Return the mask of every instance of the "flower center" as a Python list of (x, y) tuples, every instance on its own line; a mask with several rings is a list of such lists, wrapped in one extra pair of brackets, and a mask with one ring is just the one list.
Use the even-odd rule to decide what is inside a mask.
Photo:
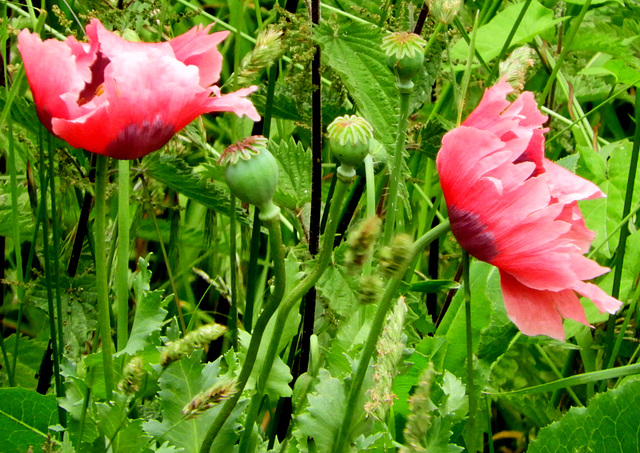
[(175, 133), (175, 127), (171, 124), (165, 123), (161, 118), (157, 117), (152, 121), (145, 120), (140, 124), (129, 124), (118, 134), (117, 138), (110, 143), (106, 148), (103, 154), (118, 159), (134, 159), (142, 157), (164, 146)]
[(104, 71), (106, 67), (111, 61), (103, 55), (100, 51), (98, 51), (95, 59), (90, 68), (91, 74), (91, 78), (90, 82), (86, 83), (84, 88), (79, 94), (77, 104), (81, 106), (91, 101), (94, 97), (102, 95), (104, 92)]
[(456, 208), (455, 206), (449, 206), (448, 209), (451, 226), (451, 230), (460, 244), (468, 253), (485, 262), (489, 262), (499, 254), (492, 231), (488, 231), (488, 227), (480, 221), (479, 215), (471, 212)]

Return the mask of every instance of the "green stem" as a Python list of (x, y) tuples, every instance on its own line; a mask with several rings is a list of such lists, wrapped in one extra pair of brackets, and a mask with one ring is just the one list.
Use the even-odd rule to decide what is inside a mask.
[(366, 373), (377, 344), (378, 338), (382, 330), (387, 313), (393, 302), (398, 288), (411, 264), (422, 251), (433, 241), (449, 231), (450, 227), (449, 221), (445, 221), (422, 236), (415, 242), (407, 258), (400, 268), (389, 281), (381, 299), (366, 342), (355, 374), (350, 388), (343, 420), (332, 450), (333, 453), (341, 453), (346, 450), (348, 435), (352, 422), (356, 404), (359, 398)]
[[(636, 95), (635, 104), (635, 120), (636, 124), (635, 128), (634, 139), (627, 182), (625, 197), (623, 208), (622, 217), (626, 217), (631, 210), (633, 196), (640, 151), (640, 96)], [(619, 241), (615, 257), (615, 267), (612, 291), (612, 297), (619, 298), (621, 284), (627, 238), (630, 232), (627, 223), (621, 227)], [(607, 331), (605, 347), (605, 353), (607, 368), (611, 368), (616, 358), (613, 345), (614, 341), (615, 320), (615, 316), (610, 316), (607, 325)], [(600, 383), (600, 391), (604, 390), (605, 382)]]
[(105, 232), (106, 228), (105, 215), (107, 164), (107, 157), (99, 154), (97, 161), (95, 191), (95, 225), (96, 281), (98, 304), (98, 321), (102, 345), (105, 388), (107, 400), (111, 400), (114, 386), (113, 356), (113, 345), (112, 345), (107, 275), (105, 245)]
[(393, 235), (398, 207), (398, 202), (400, 181), (403, 176), (402, 170), (403, 158), (406, 136), (406, 130), (408, 125), (409, 103), (412, 89), (400, 89), (400, 107), (398, 124), (394, 154), (393, 159), (393, 165), (390, 176), (389, 185), (389, 191), (387, 197), (388, 202), (387, 206), (384, 233), (383, 244), (389, 244)]
[(229, 249), (230, 271), (231, 297), (231, 303), (229, 313), (229, 319), (227, 325), (230, 333), (232, 349), (237, 352), (238, 348), (238, 300), (237, 267), (236, 252), (237, 248), (236, 239), (236, 218), (235, 214), (236, 208), (236, 197), (231, 194), (230, 201), (229, 230)]
[(286, 273), (280, 223), (280, 215), (274, 218), (263, 221), (269, 232), (270, 245), (274, 264), (275, 287), (271, 297), (258, 318), (254, 327), (243, 366), (236, 384), (236, 392), (231, 398), (227, 400), (207, 432), (199, 453), (209, 453), (212, 443), (237, 404), (252, 372), (264, 332), (270, 319), (280, 304), (286, 287)]
[[(7, 163), (10, 176), (11, 204), (12, 209), (13, 237), (14, 252), (16, 261), (16, 278), (18, 282), (17, 293), (19, 302), (24, 300), (24, 282), (22, 258), (20, 228), (18, 206), (18, 195), (17, 191), (18, 187), (17, 179), (16, 152), (14, 146), (12, 126), (13, 123), (11, 118), (8, 119), (8, 133), (9, 149)], [(13, 367), (9, 364), (5, 348), (2, 349), (10, 387), (15, 386), (15, 370), (17, 365), (18, 347), (20, 334), (17, 334), (15, 344), (13, 360)], [(16, 329), (19, 333), (19, 324)]]
[(497, 58), (495, 63), (492, 68), (491, 72), (485, 81), (485, 85), (490, 85), (499, 69), (499, 65), (506, 52), (510, 46), (513, 39), (522, 21), (532, 2), (532, 0), (526, 0), (522, 6), (519, 14), (516, 20), (512, 26), (510, 31)]
[(466, 330), (467, 367), (467, 392), (469, 400), (469, 418), (467, 424), (471, 439), (475, 439), (475, 425), (476, 405), (474, 371), (473, 340), (472, 318), (471, 309), (471, 292), (470, 269), (470, 256), (466, 251), (462, 251), (462, 258), (463, 275), (464, 287), (465, 312)]
[(567, 37), (564, 42), (562, 51), (555, 64), (545, 86), (540, 98), (542, 103), (546, 99), (550, 92), (556, 76), (571, 46), (571, 44), (590, 6), (592, 0), (586, 0), (577, 18), (572, 22), (570, 30)]
[[(56, 333), (56, 327), (52, 283), (53, 279), (51, 271), (50, 253), (49, 246), (49, 235), (47, 214), (47, 202), (46, 197), (47, 187), (45, 173), (45, 169), (44, 150), (42, 144), (42, 134), (40, 134), (39, 164), (40, 176), (40, 188), (41, 192), (40, 205), (40, 209), (42, 213), (43, 251), (45, 266), (45, 283), (47, 295), (47, 304), (49, 319), (50, 337), (51, 343), (54, 374), (54, 378), (56, 386), (56, 396), (63, 398), (64, 394), (61, 374), (60, 371), (60, 360), (58, 337)], [(64, 427), (64, 412), (59, 409), (59, 418)]]
[(119, 185), (118, 208), (118, 253), (116, 275), (115, 279), (117, 306), (117, 350), (119, 351), (125, 348), (128, 340), (128, 328), (129, 292), (128, 281), (129, 247), (130, 243), (129, 234), (130, 223), (129, 208), (130, 164), (129, 160), (119, 160), (118, 165)]
[[(301, 282), (286, 296), (278, 313), (275, 326), (284, 326), (291, 310), (297, 302), (319, 279), (329, 264), (332, 253), (335, 235), (338, 226), (341, 209), (346, 192), (351, 182), (351, 178), (342, 176), (339, 167), (338, 172), (338, 178), (325, 231), (322, 240), (322, 244), (316, 265), (308, 276)], [(256, 392), (252, 399), (245, 423), (245, 430), (240, 443), (240, 452), (246, 451), (252, 430), (259, 411), (266, 384), (276, 356), (283, 330), (276, 328), (272, 335), (262, 368), (259, 375), (256, 387)]]

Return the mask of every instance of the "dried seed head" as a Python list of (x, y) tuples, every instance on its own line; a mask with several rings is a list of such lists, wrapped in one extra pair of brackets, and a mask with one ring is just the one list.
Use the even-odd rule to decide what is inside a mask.
[(127, 395), (135, 393), (139, 390), (140, 386), (145, 375), (144, 366), (144, 362), (142, 358), (138, 356), (134, 356), (125, 366), (123, 370), (122, 380), (118, 384), (118, 388)]
[(241, 62), (237, 80), (238, 86), (249, 86), (256, 78), (261, 70), (268, 68), (283, 54), (283, 46), (281, 41), (282, 31), (272, 27), (267, 27), (258, 35), (254, 49), (245, 56)]
[(423, 445), (422, 441), (431, 426), (432, 416), (430, 415), (436, 408), (430, 399), (431, 391), (435, 372), (432, 362), (421, 374), (418, 386), (416, 390), (409, 400), (409, 414), (404, 432), (405, 444), (399, 451), (399, 453), (427, 453), (427, 449)]
[(378, 302), (384, 290), (383, 284), (380, 278), (376, 275), (368, 275), (364, 276), (360, 279), (360, 283), (358, 291), (359, 295), (359, 299), (362, 304), (373, 304)]
[(532, 49), (527, 46), (523, 46), (516, 49), (511, 53), (507, 59), (499, 64), (500, 78), (505, 78), (506, 82), (510, 84), (516, 91), (520, 91), (524, 89), (527, 70), (534, 65), (535, 62), (533, 58), (534, 52)]
[(188, 418), (193, 418), (232, 396), (236, 393), (235, 380), (222, 380), (217, 382), (211, 387), (208, 390), (197, 395), (183, 408), (182, 413)]
[(167, 344), (164, 349), (161, 360), (161, 365), (166, 366), (191, 354), (193, 350), (203, 348), (209, 345), (213, 341), (222, 336), (228, 329), (224, 326), (215, 323), (202, 326), (190, 332), (183, 338)]
[(384, 328), (377, 345), (378, 358), (374, 366), (373, 378), (375, 383), (370, 392), (370, 401), (365, 405), (365, 409), (369, 415), (375, 416), (379, 420), (384, 421), (387, 413), (397, 395), (392, 392), (393, 379), (397, 373), (397, 365), (401, 358), (404, 349), (403, 330), (405, 317), (408, 309), (402, 296), (397, 302), (392, 311), (388, 314)]
[(458, 13), (462, 5), (462, 0), (428, 0), (428, 4), (430, 13), (436, 20), (445, 25), (450, 24)]
[(395, 236), (392, 240), (391, 244), (383, 249), (380, 256), (380, 268), (383, 273), (390, 276), (394, 274), (402, 267), (409, 255), (413, 244), (413, 240), (411, 236), (403, 233)]
[(348, 244), (349, 248), (346, 257), (346, 266), (353, 272), (358, 272), (367, 261), (370, 260), (373, 253), (373, 248), (380, 233), (381, 222), (380, 218), (376, 216), (372, 216), (361, 222), (355, 230), (350, 233), (348, 240)]

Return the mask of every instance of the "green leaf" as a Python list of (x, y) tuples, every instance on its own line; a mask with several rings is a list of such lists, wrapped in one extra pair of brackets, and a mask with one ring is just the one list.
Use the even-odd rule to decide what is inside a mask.
[[(47, 348), (48, 336), (47, 332), (43, 338), (34, 339), (24, 336), (20, 336), (18, 343), (18, 352), (14, 374), (16, 386), (35, 390), (37, 386), (37, 375)], [(4, 348), (6, 349), (9, 362), (13, 364), (16, 339), (16, 334), (12, 334), (4, 339)], [(3, 385), (7, 385), (6, 378), (6, 370), (3, 366)]]
[(428, 280), (411, 284), (408, 289), (410, 291), (414, 291), (428, 293), (435, 293), (441, 290), (446, 289), (456, 289), (460, 287), (460, 285), (458, 282), (450, 280)]
[(369, 425), (365, 416), (364, 406), (366, 395), (363, 391), (359, 401), (354, 408), (346, 408), (347, 396), (343, 381), (332, 377), (326, 369), (321, 369), (318, 376), (319, 381), (314, 393), (308, 395), (308, 409), (298, 417), (298, 425), (294, 435), (303, 447), (311, 440), (315, 445), (315, 451), (322, 452), (332, 451), (332, 447), (339, 430), (344, 414), (346, 410), (354, 411), (352, 425), (346, 439), (353, 439), (368, 431), (367, 426)]
[(269, 147), (269, 151), (277, 158), (279, 169), (279, 180), (277, 190), (274, 196), (275, 203), (293, 210), (301, 207), (306, 203), (310, 202), (311, 198), (311, 169), (312, 165), (311, 154), (309, 150), (304, 148), (302, 144), (289, 137), (289, 140), (283, 140), (278, 143), (270, 142)]
[(339, 316), (345, 318), (354, 312), (354, 307), (358, 307), (359, 302), (356, 290), (349, 282), (344, 269), (336, 266), (330, 266), (325, 271), (316, 285), (318, 290), (331, 310)]
[[(160, 390), (157, 395), (162, 409), (162, 421), (152, 420), (143, 423), (144, 430), (149, 434), (155, 437), (159, 437), (161, 441), (167, 440), (176, 447), (183, 448), (185, 452), (197, 452), (209, 427), (220, 410), (220, 404), (194, 418), (185, 419), (181, 411), (198, 394), (208, 389), (219, 380), (220, 366), (220, 359), (205, 365), (201, 364), (202, 350), (197, 350), (190, 356), (168, 366), (159, 379)], [(230, 451), (237, 440), (237, 417), (247, 404), (241, 402), (226, 422), (214, 444), (211, 451)]]
[[(475, 48), (487, 62), (497, 57), (524, 5), (524, 2), (511, 4), (499, 13), (488, 23), (480, 27), (476, 33)], [(536, 36), (553, 27), (558, 23), (564, 20), (564, 18), (555, 18), (554, 12), (534, 0), (529, 7), (511, 42), (512, 46), (522, 45), (530, 41)], [(466, 60), (469, 52), (467, 42), (461, 39), (453, 46), (451, 53), (452, 59)]]
[(624, 453), (640, 451), (640, 431), (638, 427), (638, 414), (640, 414), (640, 381), (636, 380), (625, 385), (620, 388), (598, 395), (591, 400), (587, 408), (573, 408), (559, 421), (541, 430), (536, 439), (528, 449), (528, 453), (554, 453), (593, 452)]
[[(96, 306), (97, 302), (97, 296), (95, 288), (95, 276), (85, 274), (71, 278), (65, 275), (59, 275), (59, 281), (61, 292), (62, 319), (64, 342), (66, 343), (64, 352), (67, 357), (78, 358), (86, 349), (86, 345), (91, 333), (95, 329), (97, 316)], [(28, 300), (38, 308), (48, 314), (48, 301), (44, 275), (38, 278), (35, 284), (28, 293)]]
[(332, 26), (323, 21), (314, 31), (314, 37), (322, 49), (323, 58), (326, 64), (336, 71), (354, 99), (361, 115), (373, 125), (375, 138), (386, 147), (387, 153), (392, 154), (396, 132), (398, 105), (398, 96), (394, 77), (386, 63), (386, 57), (380, 48), (381, 42), (381, 31), (375, 27), (351, 22)]
[[(20, 232), (20, 240), (32, 240), (34, 223), (32, 219), (30, 203), (26, 185), (20, 183), (16, 188), (18, 196), (18, 220)], [(4, 236), (13, 237), (14, 225), (11, 200), (10, 185), (7, 179), (7, 183), (0, 185), (0, 236)]]
[(151, 292), (150, 287), (151, 272), (148, 269), (148, 261), (141, 258), (138, 261), (139, 271), (134, 275), (133, 288), (136, 304), (135, 315), (129, 339), (125, 348), (117, 354), (128, 354), (133, 355), (144, 348), (150, 341), (154, 332), (157, 336), (164, 322), (167, 312), (163, 307), (168, 303), (169, 298), (163, 299), (163, 292), (155, 290)]
[(58, 423), (58, 406), (53, 395), (44, 396), (34, 391), (18, 388), (0, 389), (0, 428), (1, 450), (6, 453), (25, 453), (31, 446), (34, 452), (40, 450), (47, 437), (48, 427)]
[[(214, 211), (229, 215), (230, 211), (229, 194), (215, 185), (208, 183), (206, 179), (199, 177), (185, 161), (170, 155), (159, 153), (152, 153), (143, 160), (144, 169), (147, 173), (163, 184)], [(243, 210), (237, 208), (236, 213), (237, 219), (247, 225), (251, 225), (251, 221)]]

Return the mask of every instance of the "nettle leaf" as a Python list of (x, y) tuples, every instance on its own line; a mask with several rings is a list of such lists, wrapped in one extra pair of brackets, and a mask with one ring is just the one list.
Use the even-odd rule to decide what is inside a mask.
[(573, 408), (559, 421), (545, 428), (541, 429), (536, 439), (527, 450), (531, 453), (595, 452), (620, 453), (635, 452), (640, 450), (640, 431), (638, 427), (638, 414), (640, 414), (640, 381), (636, 380), (614, 390), (595, 396), (586, 408)]
[(269, 144), (269, 151), (277, 158), (280, 173), (277, 191), (274, 196), (274, 200), (276, 204), (295, 210), (307, 203), (311, 201), (311, 172), (312, 162), (310, 150), (305, 148), (300, 142), (296, 143), (292, 136), (287, 139), (275, 144), (272, 140)]
[(353, 279), (349, 279), (344, 268), (336, 266), (329, 266), (320, 278), (316, 285), (318, 290), (332, 311), (342, 318), (348, 317), (359, 305), (358, 297)]
[(321, 369), (318, 376), (319, 381), (314, 392), (308, 396), (308, 409), (297, 418), (298, 426), (294, 433), (302, 449), (312, 441), (315, 445), (315, 451), (322, 452), (332, 451), (333, 444), (337, 436), (345, 411), (354, 411), (351, 427), (347, 439), (355, 439), (361, 434), (368, 432), (368, 428), (371, 422), (367, 421), (364, 406), (366, 395), (364, 391), (355, 407), (346, 408), (347, 396), (343, 381), (332, 377), (326, 369)]
[[(20, 235), (20, 240), (30, 240), (33, 235), (33, 231), (34, 223), (32, 219), (30, 204), (26, 185), (18, 184), (16, 188), (18, 193), (17, 202), (18, 219)], [(13, 237), (14, 225), (10, 188), (10, 184), (8, 182), (0, 185), (0, 235), (3, 236)]]
[(0, 389), (0, 430), (1, 448), (3, 452), (12, 453), (23, 453), (30, 449), (38, 452), (47, 438), (48, 427), (58, 423), (58, 407), (55, 397), (51, 395), (45, 396), (33, 391), (20, 388)]
[[(18, 344), (17, 358), (14, 373), (15, 382), (17, 386), (35, 390), (37, 385), (37, 377), (47, 346), (48, 336), (43, 339), (40, 338), (34, 339), (21, 335)], [(15, 346), (17, 338), (16, 334), (12, 334), (4, 340), (4, 345), (9, 363), (13, 363), (14, 358)], [(8, 386), (6, 374), (6, 370), (3, 366), (2, 373), (2, 386)]]
[[(189, 357), (180, 360), (168, 366), (159, 379), (159, 388), (158, 397), (162, 411), (162, 421), (152, 420), (143, 423), (144, 430), (152, 436), (157, 437), (162, 441), (166, 440), (176, 447), (181, 448), (186, 452), (198, 452), (208, 429), (222, 407), (220, 404), (194, 418), (185, 419), (182, 413), (183, 408), (198, 394), (208, 389), (220, 379), (220, 359), (205, 365), (201, 364), (202, 350), (197, 350)], [(230, 451), (237, 440), (237, 425), (236, 420), (246, 405), (246, 401), (238, 404), (236, 408), (223, 427), (212, 447), (212, 451)]]
[[(61, 293), (62, 322), (65, 346), (64, 353), (67, 357), (78, 358), (85, 350), (85, 344), (96, 325), (97, 313), (96, 307), (97, 301), (97, 296), (95, 288), (95, 277), (90, 275), (81, 275), (71, 278), (65, 275), (59, 275), (59, 282)], [(48, 314), (48, 301), (44, 275), (37, 279), (35, 284), (28, 293), (28, 300), (44, 312)]]
[(389, 155), (393, 154), (397, 123), (398, 95), (394, 76), (386, 63), (386, 57), (380, 48), (382, 35), (380, 29), (372, 26), (355, 23), (343, 23), (336, 26), (322, 22), (314, 31), (314, 37), (322, 49), (323, 58), (326, 64), (336, 71), (354, 99), (360, 113), (373, 126), (375, 138), (384, 145)]
[[(170, 188), (180, 193), (214, 211), (229, 215), (230, 211), (230, 205), (229, 194), (215, 185), (210, 183), (204, 178), (200, 177), (194, 173), (194, 169), (183, 160), (166, 154), (152, 153), (143, 160), (144, 169), (147, 173)], [(251, 221), (243, 210), (236, 209), (236, 218), (247, 225), (251, 225)]]
[(133, 288), (136, 304), (135, 315), (129, 339), (125, 348), (117, 354), (128, 354), (133, 355), (144, 348), (150, 341), (153, 334), (159, 335), (160, 330), (163, 325), (167, 312), (163, 307), (169, 302), (170, 298), (163, 299), (163, 292), (155, 290), (151, 292), (150, 287), (151, 271), (148, 270), (148, 261), (141, 258), (138, 261), (139, 271), (134, 275), (133, 282)]
[[(488, 23), (477, 29), (475, 48), (487, 62), (497, 57), (525, 3), (516, 3), (509, 6), (499, 13)], [(530, 41), (536, 36), (553, 27), (558, 23), (564, 20), (564, 18), (556, 18), (554, 12), (534, 0), (530, 5), (511, 42), (512, 46), (522, 45)], [(469, 52), (469, 47), (465, 40), (461, 39), (452, 48), (451, 55), (452, 59), (466, 60)]]

